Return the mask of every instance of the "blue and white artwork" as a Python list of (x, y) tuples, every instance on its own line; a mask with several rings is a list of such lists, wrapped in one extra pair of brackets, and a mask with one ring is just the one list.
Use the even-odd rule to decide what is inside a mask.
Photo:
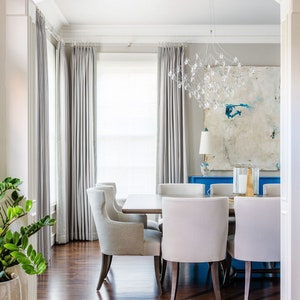
[(249, 76), (249, 67), (242, 67), (242, 75), (245, 81), (244, 86), (237, 90), (232, 98), (226, 102), (225, 106), (214, 109), (205, 110), (205, 123), (213, 138), (214, 150), (214, 154), (209, 159), (209, 165), (212, 170), (232, 170), (234, 166), (251, 164), (253, 167), (257, 167), (261, 170), (278, 170), (280, 164), (279, 160), (280, 156), (280, 67), (254, 67), (254, 75)]

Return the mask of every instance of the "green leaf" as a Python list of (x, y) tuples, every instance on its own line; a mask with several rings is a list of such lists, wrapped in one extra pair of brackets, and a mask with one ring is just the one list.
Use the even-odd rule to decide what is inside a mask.
[(25, 250), (28, 245), (28, 242), (29, 240), (27, 235), (24, 235), (22, 238), (22, 249)]
[(39, 252), (36, 256), (34, 260), (34, 262), (37, 266), (43, 259), (42, 253)]
[(16, 230), (13, 234), (13, 242), (16, 246), (18, 244), (20, 237), (20, 235)]
[(19, 247), (14, 244), (8, 243), (4, 245), (5, 248), (12, 251), (18, 251), (19, 249)]
[(10, 242), (12, 240), (13, 236), (11, 230), (8, 230), (5, 236), (6, 241)]
[(11, 220), (14, 216), (13, 212), (13, 208), (12, 207), (8, 207), (7, 210), (7, 215), (9, 220)]
[(32, 265), (22, 265), (22, 267), (27, 274), (32, 275), (37, 274), (37, 273)]
[(30, 210), (32, 209), (32, 201), (31, 200), (27, 200), (25, 204), (25, 209), (27, 213), (31, 211)]
[(14, 215), (17, 216), (18, 216), (24, 213), (24, 209), (20, 206), (15, 206), (14, 208), (13, 206)]
[(43, 262), (39, 264), (37, 268), (38, 275), (39, 274), (40, 274), (44, 273), (47, 267), (46, 263), (44, 262)]
[(30, 257), (33, 249), (33, 246), (30, 244), (27, 249), (27, 256)]
[(33, 262), (36, 256), (36, 251), (34, 248), (31, 253), (30, 258)]

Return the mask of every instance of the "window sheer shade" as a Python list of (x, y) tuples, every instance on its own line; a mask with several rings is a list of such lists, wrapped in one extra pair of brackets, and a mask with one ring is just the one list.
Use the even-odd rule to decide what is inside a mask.
[(124, 197), (129, 193), (155, 193), (156, 175), (156, 145), (157, 111), (157, 55), (141, 53), (99, 53), (98, 58), (98, 82), (97, 93), (98, 97), (97, 122), (97, 159), (98, 163), (97, 170), (97, 181), (114, 181), (117, 185), (118, 196)]

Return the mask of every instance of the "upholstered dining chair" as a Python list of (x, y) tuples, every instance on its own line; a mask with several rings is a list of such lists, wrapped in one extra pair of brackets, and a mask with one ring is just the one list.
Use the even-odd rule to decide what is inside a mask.
[(192, 196), (196, 195), (201, 196), (205, 194), (205, 186), (204, 184), (194, 183), (160, 183), (162, 184), (158, 184), (158, 188), (157, 192), (161, 195), (172, 196), (178, 195), (183, 196), (188, 196), (192, 195)]
[[(245, 283), (244, 300), (248, 299), (249, 295), (251, 275), (251, 262), (280, 262), (280, 197), (235, 197), (234, 202), (234, 207), (236, 219), (236, 226), (235, 235), (228, 238), (227, 250), (230, 256), (238, 260), (245, 261)], [(267, 272), (278, 272), (278, 269), (271, 269)], [(230, 264), (230, 259), (228, 259), (228, 267)]]
[(280, 195), (280, 182), (279, 184), (273, 183), (275, 184), (264, 184), (263, 187), (263, 194), (264, 196), (279, 197)]
[(231, 183), (214, 183), (216, 184), (211, 184), (210, 187), (209, 191), (211, 196), (227, 196), (229, 197), (233, 195), (233, 184)]
[(115, 192), (116, 190), (114, 185), (102, 184), (97, 184), (96, 188), (99, 189), (103, 190), (105, 192), (106, 202), (106, 208), (108, 215), (112, 220), (126, 222), (140, 222), (144, 224), (144, 227), (148, 229), (159, 230), (158, 223), (154, 221), (150, 220), (147, 219), (147, 215), (143, 214), (126, 214), (116, 208), (116, 200), (115, 196), (116, 194)]
[(211, 270), (213, 286), (216, 299), (221, 299), (219, 280), (219, 262), (225, 259), (228, 227), (228, 212), (229, 206), (228, 197), (217, 197), (181, 198), (165, 197), (162, 202), (162, 211), (164, 218), (164, 227), (162, 241), (162, 257), (163, 261), (162, 276), (162, 284), (164, 279), (167, 262), (171, 262), (171, 277), (172, 275), (171, 299), (175, 299), (176, 295), (180, 263), (192, 263), (209, 262), (211, 266)]
[(89, 188), (87, 191), (88, 198), (95, 223), (102, 255), (102, 260), (100, 276), (97, 286), (97, 290), (99, 290), (108, 274), (112, 260), (114, 255), (125, 256), (131, 255), (142, 256), (154, 256), (154, 263), (155, 275), (159, 293), (161, 293), (160, 275), (161, 247), (161, 233), (156, 230), (145, 229), (142, 223), (125, 222), (115, 221), (110, 219), (105, 207), (106, 195), (104, 191), (98, 188)]

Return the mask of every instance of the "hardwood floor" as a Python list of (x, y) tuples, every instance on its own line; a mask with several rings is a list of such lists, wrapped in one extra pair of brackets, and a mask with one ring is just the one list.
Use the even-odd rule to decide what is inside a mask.
[[(128, 299), (132, 300), (137, 299), (141, 300), (166, 299), (170, 299), (170, 273), (168, 268), (163, 288), (163, 293), (159, 298), (157, 291), (154, 275), (153, 259), (150, 257), (114, 257), (112, 263), (108, 278), (103, 285), (100, 292), (95, 291), (100, 271), (101, 257), (99, 249), (99, 245), (96, 240), (95, 242), (74, 242), (64, 245), (55, 245), (52, 249), (52, 259), (45, 273), (38, 277), (38, 300), (100, 300), (119, 300)], [(180, 270), (179, 283), (177, 295), (177, 300), (186, 300), (190, 299), (209, 300), (214, 298), (210, 276), (208, 272), (208, 264), (204, 263), (202, 264), (182, 264)], [(250, 300), (259, 300), (264, 299), (280, 300), (280, 279), (277, 277), (270, 277), (257, 274), (251, 281)], [(230, 286), (221, 288), (222, 299), (226, 300), (236, 300), (243, 299), (244, 279), (242, 274), (238, 274), (238, 276)]]

